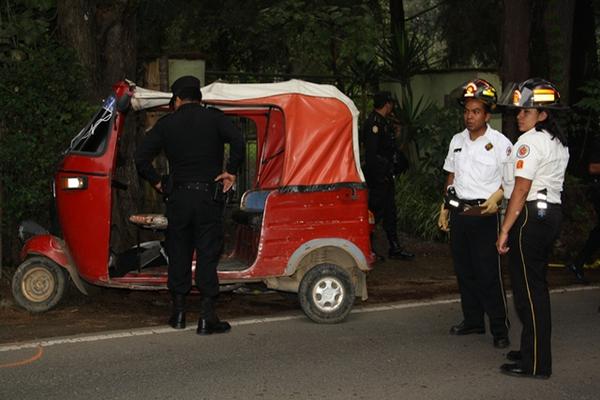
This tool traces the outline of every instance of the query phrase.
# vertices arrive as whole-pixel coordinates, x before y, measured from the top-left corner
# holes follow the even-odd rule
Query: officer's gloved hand
[[[449,227],[449,210],[445,208],[445,204],[443,202],[441,205],[440,212],[438,220],[438,226],[442,231],[447,232],[450,230]]]
[[[482,209],[481,214],[495,214],[498,210],[498,204],[502,201],[504,192],[503,193],[503,189],[499,189],[490,196],[485,202],[481,204]]]

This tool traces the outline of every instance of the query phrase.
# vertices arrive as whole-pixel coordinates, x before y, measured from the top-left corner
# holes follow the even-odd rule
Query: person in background
[[[512,144],[503,134],[491,128],[488,123],[497,101],[496,89],[484,79],[476,79],[463,85],[459,103],[464,107],[463,116],[466,129],[452,138],[443,168],[448,173],[445,185],[445,195],[453,200],[442,204],[438,226],[445,231],[450,231],[450,245],[461,298],[463,321],[450,329],[451,335],[485,334],[484,314],[488,315],[494,348],[504,348],[509,346],[507,309],[500,262],[495,246],[499,229],[498,203],[502,198],[502,166],[512,150]]]
[[[593,256],[600,248],[600,134],[597,133],[592,144],[592,148],[588,166],[588,172],[590,176],[590,181],[589,196],[596,214],[596,222],[595,226],[589,233],[588,239],[581,250],[575,258],[573,262],[567,265],[567,268],[573,272],[579,282],[587,284],[589,282],[584,275],[583,266],[586,263],[591,261]]]
[[[500,255],[508,254],[510,276],[516,311],[522,324],[520,350],[508,352],[507,357],[512,362],[501,365],[500,369],[502,373],[513,376],[544,378],[549,378],[552,372],[550,299],[546,277],[548,260],[555,240],[558,235],[562,218],[561,195],[569,154],[566,138],[556,122],[555,111],[561,108],[559,92],[553,84],[540,78],[533,78],[520,83],[512,92],[512,98],[508,106],[518,109],[517,121],[519,130],[522,134],[515,145],[516,159],[514,166],[514,188],[505,188],[510,198],[496,245]]]
[[[218,193],[228,191],[236,181],[236,174],[244,159],[245,145],[242,134],[222,112],[206,108],[201,104],[200,80],[192,76],[185,76],[176,80],[172,86],[174,112],[160,119],[147,135],[137,150],[135,160],[139,174],[151,183],[156,190],[166,195],[168,225],[166,239],[169,260],[168,277],[168,287],[173,297],[173,310],[168,323],[175,329],[185,329],[185,299],[192,286],[192,262],[195,249],[196,256],[195,282],[201,296],[201,309],[197,332],[202,335],[227,332],[231,328],[229,323],[219,320],[215,311],[215,305],[219,290],[217,267],[223,244],[223,204]],[[169,162],[170,176],[166,186],[152,165],[152,161],[163,150]],[[230,153],[227,167],[223,171],[224,145],[230,142]]]
[[[414,258],[414,254],[404,249],[400,244],[397,232],[397,213],[395,199],[395,176],[403,171],[407,166],[406,159],[397,147],[395,137],[396,133],[393,125],[387,118],[393,110],[394,100],[390,92],[386,91],[374,94],[374,109],[364,123],[361,136],[365,145],[365,174],[367,185],[369,189],[369,209],[374,213],[376,224],[383,220],[383,227],[389,243],[388,256],[393,259],[408,260]]]

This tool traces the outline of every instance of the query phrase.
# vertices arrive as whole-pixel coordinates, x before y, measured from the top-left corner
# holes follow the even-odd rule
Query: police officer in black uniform
[[[395,132],[393,124],[386,117],[393,111],[394,101],[389,91],[383,91],[374,95],[374,109],[365,121],[361,135],[365,144],[366,179],[369,190],[369,209],[374,213],[376,222],[383,220],[383,227],[389,243],[389,258],[406,260],[414,258],[414,254],[403,249],[399,242],[397,231],[397,222],[395,198],[395,187],[394,176],[403,172],[408,168],[407,160],[397,147],[395,139]]]
[[[584,275],[583,268],[584,263],[591,261],[592,257],[600,248],[600,134],[597,133],[592,144],[592,148],[588,166],[588,170],[590,177],[589,197],[592,202],[596,215],[596,225],[590,232],[587,240],[583,247],[576,257],[573,263],[567,265],[568,269],[574,273],[578,281],[582,283],[589,283]]]
[[[175,329],[185,329],[185,297],[192,287],[192,256],[196,249],[195,282],[201,296],[201,311],[197,334],[223,333],[230,330],[230,324],[218,319],[215,312],[215,303],[219,290],[217,267],[223,244],[223,204],[218,193],[228,191],[235,182],[237,172],[243,161],[245,150],[244,140],[240,132],[222,112],[201,106],[200,80],[192,76],[184,76],[174,82],[171,89],[173,94],[172,104],[175,111],[159,120],[148,134],[136,152],[135,161],[139,174],[153,185],[160,192],[166,195],[168,225],[166,237],[169,260],[168,286],[173,298],[173,311],[168,323]],[[162,150],[166,154],[170,168],[169,180],[163,182],[151,162]],[[227,165],[223,171],[224,147],[225,142],[230,143],[230,153]]]

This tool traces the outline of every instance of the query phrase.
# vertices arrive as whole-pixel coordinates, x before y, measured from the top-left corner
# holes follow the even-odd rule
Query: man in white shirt
[[[485,333],[484,313],[488,315],[494,346],[498,348],[506,348],[510,343],[508,337],[509,322],[506,313],[506,303],[499,257],[496,251],[495,244],[498,236],[499,222],[496,205],[502,198],[502,169],[512,151],[512,144],[504,135],[490,127],[488,123],[497,100],[496,91],[490,83],[480,78],[464,84],[460,103],[464,108],[464,120],[466,129],[452,138],[443,168],[448,174],[445,187],[446,194],[454,199],[441,209],[439,224],[442,230],[450,230],[451,249],[461,297],[463,321],[450,329],[450,333],[456,335],[479,334]]]

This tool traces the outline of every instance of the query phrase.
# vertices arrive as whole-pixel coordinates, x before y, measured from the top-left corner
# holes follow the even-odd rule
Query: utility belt
[[[458,211],[459,213],[463,213],[475,207],[479,206],[485,202],[485,199],[471,199],[473,200],[460,199],[456,194],[455,187],[449,187],[446,194],[444,198],[445,208]]]
[[[207,192],[212,194],[212,200],[218,203],[224,203],[226,204],[232,191],[230,190],[227,192],[223,192],[223,181],[218,181],[216,182],[181,182],[174,185],[175,189],[184,190],[189,190]]]
[[[530,210],[536,213],[538,218],[544,218],[548,211],[561,210],[561,204],[557,203],[551,203],[547,201],[547,189],[544,189],[537,192],[536,196],[536,200],[526,201],[525,206]]]
[[[213,182],[179,182],[174,185],[175,189],[191,190],[204,191],[210,191],[214,189],[215,183]]]

